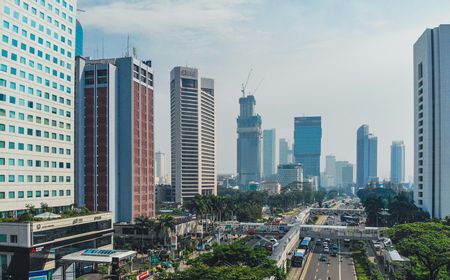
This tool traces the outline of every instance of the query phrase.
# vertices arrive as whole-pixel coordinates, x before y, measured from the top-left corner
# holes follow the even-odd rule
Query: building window
[[[17,235],[10,235],[10,243],[18,243],[18,239]]]
[[[418,78],[421,79],[423,78],[423,65],[421,61],[418,66]]]
[[[0,234],[0,243],[6,243],[7,241],[7,235],[5,234]]]

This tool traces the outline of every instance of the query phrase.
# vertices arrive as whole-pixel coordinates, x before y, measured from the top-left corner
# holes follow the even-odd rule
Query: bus
[[[294,253],[292,259],[292,267],[303,267],[304,262],[306,258],[305,256],[306,252],[304,249],[296,249]]]
[[[311,245],[312,238],[310,237],[304,237],[300,244],[298,248],[300,249],[304,249],[306,254],[309,250],[312,244]]]

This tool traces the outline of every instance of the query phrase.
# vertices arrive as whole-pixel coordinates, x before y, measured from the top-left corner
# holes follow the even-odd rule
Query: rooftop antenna
[[[133,47],[132,50],[133,57],[136,58],[137,56],[137,51],[136,47]]]
[[[244,98],[246,95],[246,91],[245,93],[248,83],[248,82],[250,78],[251,74],[253,70],[252,68],[251,68],[248,74],[245,84],[243,82],[241,91],[243,95]]]
[[[127,38],[127,46],[125,56],[128,57],[130,56],[129,52],[130,46],[130,38],[128,33]]]
[[[102,59],[104,59],[104,38],[102,38]]]

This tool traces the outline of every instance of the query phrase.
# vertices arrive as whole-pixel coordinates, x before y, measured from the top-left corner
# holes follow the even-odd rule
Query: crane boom
[[[245,84],[242,84],[242,89],[241,91],[244,97],[245,97],[246,91],[246,90],[250,77],[253,70],[254,69],[250,69],[250,70],[247,77]]]

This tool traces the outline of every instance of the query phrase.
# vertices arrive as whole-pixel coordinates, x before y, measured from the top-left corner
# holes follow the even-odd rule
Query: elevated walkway
[[[310,210],[310,214],[313,215],[337,215],[356,216],[363,216],[366,214],[365,213],[364,209],[349,209],[329,208],[311,208]]]
[[[379,239],[381,231],[385,228],[371,227],[347,226],[340,226],[318,225],[299,225],[300,231],[299,229],[300,237],[304,237],[306,236],[316,238],[346,239],[359,240],[375,240]]]

